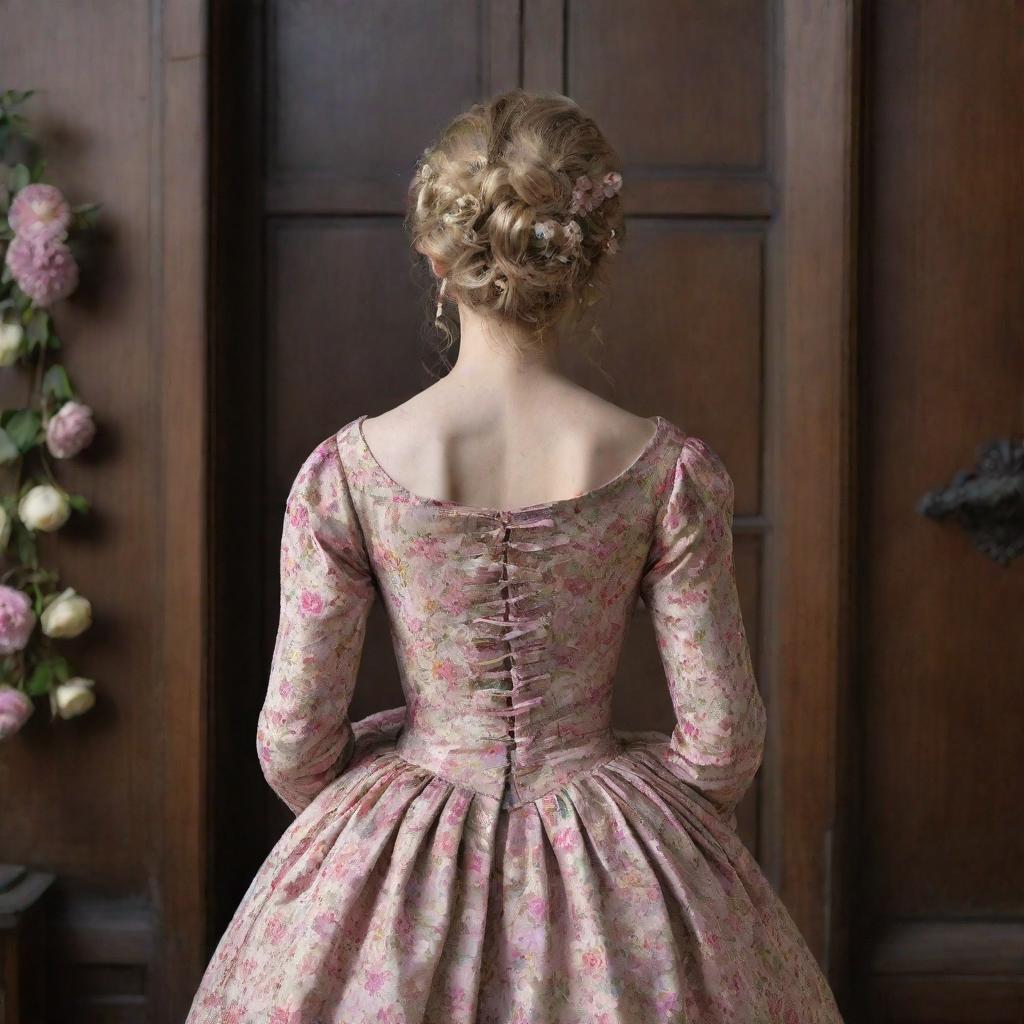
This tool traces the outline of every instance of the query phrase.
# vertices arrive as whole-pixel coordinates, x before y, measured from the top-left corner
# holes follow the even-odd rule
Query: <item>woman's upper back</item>
[[[486,410],[413,400],[374,418],[364,415],[355,421],[363,447],[382,473],[407,495],[485,509],[511,509],[570,499],[597,489],[623,475],[642,458],[659,434],[658,416],[640,417],[590,395],[545,410],[505,416]]]

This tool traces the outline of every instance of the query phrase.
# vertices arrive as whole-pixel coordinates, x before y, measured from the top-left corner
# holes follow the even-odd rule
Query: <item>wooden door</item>
[[[1021,727],[1024,674],[1024,558],[1004,567],[977,551],[962,528],[925,519],[916,510],[922,495],[948,485],[955,471],[974,467],[979,446],[992,439],[1024,436],[1024,104],[1024,3],[968,4],[946,0],[877,3],[867,31],[862,376],[860,577],[857,675],[863,739],[863,818],[857,839],[859,904],[858,989],[869,996],[866,1020],[891,1022],[1019,1022],[1024,1019],[1024,742]]]
[[[215,338],[216,497],[214,830],[212,943],[287,817],[259,776],[252,743],[277,621],[277,548],[284,497],[300,461],[320,439],[361,413],[375,414],[404,400],[443,371],[433,354],[426,277],[415,269],[402,226],[404,190],[417,155],[449,118],[470,103],[515,85],[569,94],[596,117],[622,155],[630,241],[616,261],[612,297],[604,312],[601,370],[582,357],[572,367],[581,383],[642,414],[660,413],[710,442],[723,456],[736,482],[736,558],[744,612],[771,721],[766,767],[740,810],[741,830],[824,963],[829,963],[836,788],[843,574],[839,538],[845,470],[852,40],[851,4],[790,0],[649,0],[627,4],[598,0],[270,1],[218,10],[215,25]],[[648,622],[640,610],[620,665],[615,722],[625,728],[671,728],[671,708]],[[385,614],[373,610],[352,715],[358,717],[402,702]]]

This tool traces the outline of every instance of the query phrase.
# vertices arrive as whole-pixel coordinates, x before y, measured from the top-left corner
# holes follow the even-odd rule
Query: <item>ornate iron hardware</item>
[[[936,521],[951,520],[965,528],[976,548],[1003,566],[1024,552],[1024,443],[1006,438],[991,441],[979,448],[975,469],[958,471],[946,488],[927,493],[918,501],[917,512]]]

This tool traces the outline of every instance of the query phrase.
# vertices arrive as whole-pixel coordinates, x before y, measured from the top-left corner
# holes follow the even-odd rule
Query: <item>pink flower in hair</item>
[[[574,214],[580,211],[591,212],[598,208],[605,200],[617,194],[622,187],[622,177],[620,173],[612,171],[605,174],[600,185],[596,187],[587,175],[577,177],[572,195],[569,213]]]
[[[564,230],[567,246],[574,251],[580,247],[582,240],[582,228],[576,220],[571,220],[565,225]]]
[[[604,197],[609,198],[617,194],[621,188],[623,179],[620,173],[612,171],[607,173],[604,177],[602,184]]]
[[[590,211],[593,207],[594,196],[592,192],[593,185],[588,175],[581,175],[576,178],[569,211],[571,215],[583,210]]]

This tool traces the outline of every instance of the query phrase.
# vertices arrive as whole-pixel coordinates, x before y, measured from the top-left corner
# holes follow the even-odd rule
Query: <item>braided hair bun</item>
[[[415,249],[445,269],[447,296],[481,312],[526,325],[539,343],[552,326],[597,300],[597,276],[605,256],[616,252],[624,234],[620,161],[594,121],[570,98],[555,94],[532,94],[516,89],[475,105],[455,118],[423,153],[409,187],[406,223]]]

